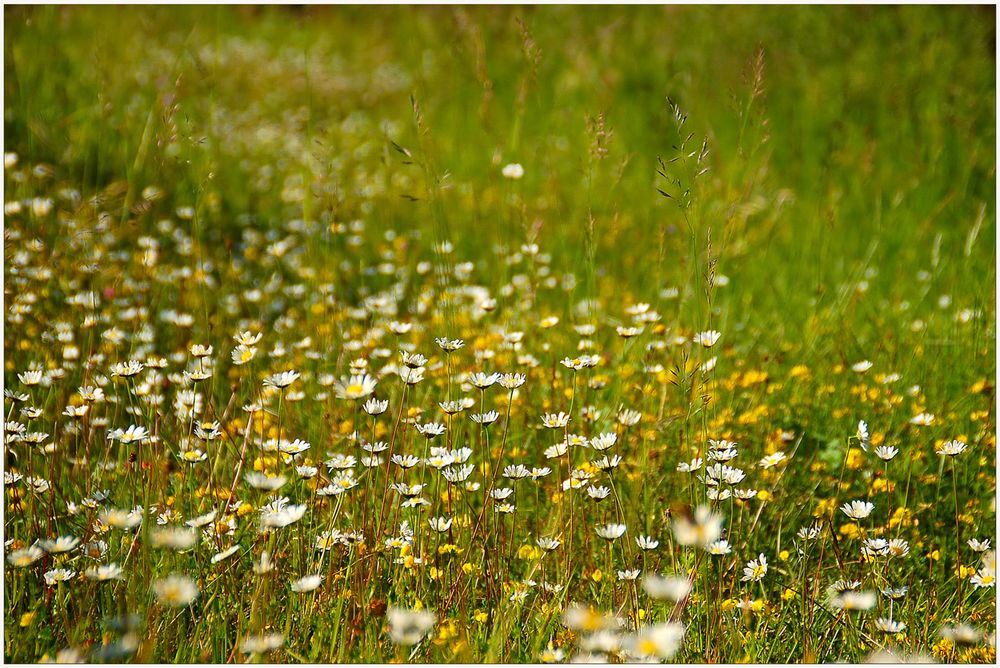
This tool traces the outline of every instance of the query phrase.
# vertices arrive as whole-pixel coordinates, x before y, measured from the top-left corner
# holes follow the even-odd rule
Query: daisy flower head
[[[85,576],[92,580],[101,581],[119,580],[123,579],[123,572],[121,567],[116,562],[92,567],[85,571]]]
[[[421,382],[424,378],[425,368],[423,367],[412,368],[408,367],[404,367],[398,370],[398,374],[401,380],[408,385],[415,385]]]
[[[617,326],[616,329],[616,333],[623,338],[631,338],[636,336],[643,332],[643,327],[629,327]]]
[[[607,486],[592,486],[594,485],[588,487],[586,491],[588,496],[592,499],[599,501],[605,499],[610,495],[611,491]]]
[[[893,459],[898,454],[899,450],[892,446],[881,445],[875,448],[874,453],[877,457],[887,462]]]
[[[56,554],[68,552],[76,548],[80,544],[80,539],[72,536],[62,536],[52,540],[43,540],[39,542],[40,547],[50,554]]]
[[[494,373],[487,374],[483,372],[475,372],[468,377],[469,382],[480,390],[484,390],[490,387],[500,379],[500,374],[494,372]]]
[[[185,522],[186,525],[193,528],[199,528],[207,525],[214,521],[217,515],[216,509],[204,514],[191,519]]]
[[[551,642],[548,647],[542,650],[539,655],[539,662],[548,664],[563,662],[566,657],[565,650],[553,647]]]
[[[712,543],[720,539],[722,531],[723,517],[715,513],[706,504],[697,508],[692,517],[680,516],[675,519],[672,526],[675,538],[679,544],[687,546],[695,545],[706,548]]]
[[[465,410],[466,407],[464,402],[460,400],[453,401],[439,402],[439,405],[445,414],[453,415]]]
[[[625,644],[629,653],[636,657],[646,659],[655,659],[662,662],[674,656],[680,648],[685,634],[685,625],[679,622],[665,622],[644,627],[635,634],[627,639]]]
[[[171,607],[185,607],[191,604],[199,594],[199,590],[195,581],[187,575],[179,574],[172,574],[153,583],[152,590],[157,599],[161,604]]]
[[[262,333],[254,333],[248,330],[243,332],[240,332],[233,336],[233,340],[239,345],[250,347],[250,346],[254,346],[262,339]]]
[[[268,376],[263,383],[264,387],[271,387],[279,389],[283,389],[288,387],[301,377],[297,371],[291,370],[280,372]]]
[[[690,472],[694,472],[700,469],[703,463],[703,459],[699,458],[695,458],[689,462],[680,462],[676,468],[677,471],[686,473]]]
[[[112,527],[126,531],[133,529],[141,524],[143,517],[141,508],[132,510],[128,510],[108,508],[101,511],[99,517],[102,522]]]
[[[730,485],[735,485],[740,483],[745,477],[745,473],[742,469],[717,463],[706,468],[706,473],[709,484],[717,484],[722,483]]]
[[[4,388],[4,397],[8,399],[13,403],[22,403],[28,401],[31,397],[27,394],[17,392],[8,388]]]
[[[744,568],[741,580],[745,582],[749,581],[756,582],[762,580],[768,571],[768,564],[765,556],[762,552],[757,559],[749,561]]]
[[[180,527],[167,527],[154,530],[151,534],[151,540],[153,547],[171,549],[178,552],[182,552],[194,546],[198,539],[198,533],[195,529]]]
[[[7,560],[10,565],[18,568],[22,568],[30,565],[44,556],[44,551],[37,546],[33,545],[28,547],[15,550],[8,554]]]
[[[636,580],[641,572],[640,569],[631,569],[627,570],[617,570],[617,577],[619,581],[624,581],[631,582]]]
[[[989,550],[991,541],[987,539],[981,541],[974,538],[967,541],[967,545],[975,552],[981,553]]]
[[[904,585],[899,587],[888,587],[881,590],[882,595],[892,600],[899,600],[905,597],[908,592],[909,587]]]
[[[617,419],[618,423],[624,426],[633,426],[639,423],[642,418],[642,414],[638,411],[629,409],[623,409],[618,415]]]
[[[562,623],[567,629],[583,634],[591,634],[601,631],[615,630],[621,626],[621,620],[612,614],[605,613],[592,606],[578,603],[573,603],[563,609]]]
[[[213,347],[211,345],[193,344],[188,348],[191,355],[196,358],[203,358],[212,355],[213,351]]]
[[[47,571],[44,575],[45,583],[49,586],[55,586],[62,582],[68,582],[76,575],[75,571],[62,568],[58,568]]]
[[[664,576],[653,574],[649,574],[644,577],[642,585],[647,594],[652,598],[656,600],[668,599],[677,602],[684,600],[691,591],[692,583],[688,577],[673,576]]]
[[[716,486],[711,486],[707,488],[706,493],[708,499],[712,501],[721,501],[729,499],[733,496],[731,488],[720,488],[716,483]]]
[[[209,369],[197,369],[196,370],[184,372],[184,377],[193,382],[200,382],[211,378],[213,374]]]
[[[968,624],[962,623],[943,626],[939,631],[939,635],[944,639],[949,640],[958,644],[969,645],[976,644],[981,638],[983,634],[980,630]]]
[[[518,163],[509,163],[502,168],[501,173],[504,178],[512,180],[517,180],[523,177],[524,173],[524,169],[522,165]]]
[[[115,363],[110,369],[111,373],[113,377],[131,377],[140,373],[145,367],[144,363],[137,360],[128,360],[130,361]]]
[[[660,544],[658,540],[644,535],[636,536],[636,543],[639,549],[646,551],[655,550]]]
[[[553,413],[542,415],[542,423],[544,427],[553,429],[566,427],[570,420],[570,416],[562,412],[557,413]]]
[[[85,416],[89,409],[89,405],[83,404],[85,405],[77,406],[68,405],[65,409],[62,415],[73,418],[81,418]]]
[[[786,456],[784,452],[779,451],[766,456],[759,461],[759,466],[764,469],[769,469],[785,461],[786,460]]]
[[[611,432],[607,432],[591,438],[586,444],[591,448],[600,452],[607,450],[614,446],[617,442],[617,434]]]
[[[888,554],[889,544],[887,540],[882,538],[867,538],[862,547],[862,554],[869,557],[880,556]]]
[[[103,389],[99,387],[89,386],[82,386],[77,389],[82,400],[88,403],[94,403],[103,402],[105,399],[105,394]]]
[[[112,440],[116,440],[124,444],[143,442],[149,439],[150,435],[148,431],[145,427],[135,425],[131,425],[126,429],[115,429],[108,433],[108,438]]]
[[[870,445],[870,437],[868,425],[864,420],[859,420],[857,428],[856,437],[860,444],[863,450],[867,452]]]
[[[575,371],[582,369],[584,366],[582,360],[579,358],[572,359],[567,357],[560,360],[560,364],[567,368],[571,369]]]
[[[839,579],[830,584],[830,588],[837,593],[843,593],[844,591],[855,590],[861,585],[861,581],[857,580]]]
[[[216,564],[227,559],[237,553],[240,548],[240,544],[235,544],[230,547],[213,555],[210,561],[212,564]]]
[[[872,368],[873,363],[868,360],[864,360],[856,363],[852,365],[851,369],[857,373],[862,374],[866,372]]]
[[[324,551],[329,550],[342,543],[343,538],[341,532],[338,530],[335,529],[324,531],[316,537],[316,541],[315,546],[317,550]]]
[[[379,400],[374,398],[370,398],[362,405],[362,409],[367,414],[374,417],[383,413],[387,410],[389,404],[388,400]]]
[[[441,533],[448,531],[451,527],[453,522],[453,518],[435,517],[428,520],[429,526],[435,531]]]
[[[252,655],[263,654],[273,651],[282,647],[284,643],[284,636],[280,633],[270,633],[272,634],[250,636],[244,639],[240,645],[240,651],[244,654]]]
[[[449,466],[456,462],[453,455],[443,448],[432,448],[431,456],[424,460],[427,465],[439,470]]]
[[[706,348],[711,348],[717,343],[721,336],[721,332],[714,330],[708,330],[706,331],[695,334],[692,340],[694,343],[699,344]]]
[[[397,335],[402,335],[410,332],[413,327],[412,323],[407,322],[391,321],[388,326],[393,333]]]
[[[260,559],[253,562],[253,570],[255,574],[262,575],[271,572],[274,568],[274,562],[269,551],[266,550],[262,551]]]
[[[816,523],[818,524],[804,526],[799,529],[796,535],[800,540],[807,541],[815,540],[822,535],[822,524]]]
[[[436,623],[436,614],[426,610],[414,610],[397,607],[390,607],[387,611],[388,631],[391,641],[395,644],[405,646],[415,645],[423,639]]]
[[[888,541],[886,552],[890,557],[903,557],[909,554],[910,548],[908,543],[904,539],[898,538],[893,538]]]
[[[437,344],[445,353],[449,354],[462,348],[465,344],[464,340],[458,339],[450,340],[443,337],[434,339]]]
[[[626,525],[622,524],[610,523],[603,526],[597,527],[594,529],[598,536],[606,540],[611,541],[618,539],[626,532]]]
[[[889,618],[880,618],[874,621],[875,628],[880,631],[887,634],[893,634],[902,633],[906,628],[905,623],[893,620]]]
[[[426,365],[428,361],[424,355],[417,353],[412,353],[405,351],[400,351],[402,361],[405,366],[411,368],[418,368]]]
[[[982,568],[969,579],[976,589],[995,587],[995,573],[985,568]]]
[[[963,441],[957,439],[946,442],[936,450],[936,453],[943,456],[954,457],[961,454],[967,450],[967,444]]]
[[[707,455],[708,459],[718,462],[728,462],[734,459],[738,456],[738,451],[734,448],[730,448],[728,449],[712,449],[708,450]]]
[[[334,388],[335,393],[338,398],[348,400],[358,400],[363,399],[371,395],[374,391],[377,385],[377,381],[366,374],[360,374],[342,378],[338,381]]]
[[[731,553],[731,547],[727,540],[722,539],[711,542],[705,549],[713,556],[723,556]]]
[[[863,591],[847,590],[835,597],[832,603],[832,607],[850,611],[866,611],[874,607],[877,601],[876,593],[869,591]]]
[[[415,425],[415,429],[426,438],[431,439],[443,434],[447,429],[445,425],[440,423],[428,423],[424,424],[419,424]]]
[[[536,539],[536,545],[547,552],[555,550],[561,545],[561,541],[555,538],[549,537],[540,537]]]
[[[287,477],[280,475],[268,475],[262,472],[256,471],[251,471],[244,474],[244,480],[252,487],[256,489],[271,491],[275,491],[281,487],[287,482]]]
[[[318,574],[310,574],[302,577],[294,581],[291,585],[292,591],[299,593],[308,593],[318,588],[323,580],[323,576]]]
[[[469,416],[472,421],[482,425],[489,425],[495,422],[499,418],[499,414],[496,410],[492,410],[485,413],[472,414]]]
[[[261,529],[280,528],[286,527],[302,518],[305,514],[306,504],[300,504],[298,505],[285,505],[279,508],[270,508],[266,507],[262,510],[260,518]]]
[[[874,508],[874,504],[866,501],[854,500],[841,506],[841,511],[850,518],[854,520],[861,520],[866,518],[870,515]]]
[[[508,373],[500,376],[498,380],[499,384],[506,389],[511,390],[517,389],[525,383],[526,377],[524,374],[514,373]]]
[[[528,477],[531,475],[531,471],[523,464],[519,464],[513,465],[513,464],[505,467],[502,473],[503,477],[510,478],[508,479],[516,480]]]

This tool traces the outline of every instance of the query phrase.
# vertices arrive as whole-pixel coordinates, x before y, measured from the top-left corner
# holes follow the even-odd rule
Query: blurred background
[[[991,7],[129,7],[48,7],[5,8],[5,149],[52,165],[54,177],[126,205],[139,229],[157,219],[143,213],[142,190],[156,184],[159,207],[196,207],[205,241],[229,244],[238,255],[240,228],[272,229],[296,217],[328,223],[365,219],[371,230],[423,231],[455,244],[457,257],[474,256],[487,277],[506,251],[533,240],[553,255],[553,268],[583,275],[591,252],[594,280],[613,286],[616,298],[655,301],[669,285],[695,294],[710,262],[738,288],[718,297],[717,308],[734,325],[753,323],[781,338],[808,326],[815,316],[837,328],[846,317],[882,321],[889,303],[931,299],[914,287],[918,269],[932,273],[936,292],[971,290],[966,306],[992,309],[995,268],[995,10]],[[878,280],[885,298],[853,305],[843,286]],[[499,173],[510,162],[523,164],[526,175],[514,186]],[[881,339],[874,330],[849,344],[858,355]]]

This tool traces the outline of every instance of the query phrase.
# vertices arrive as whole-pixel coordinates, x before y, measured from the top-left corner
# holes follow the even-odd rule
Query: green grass
[[[5,8],[5,151],[18,157],[5,171],[5,388],[30,396],[4,412],[53,449],[8,437],[4,471],[48,481],[36,492],[24,479],[4,484],[6,553],[61,534],[108,544],[96,561],[78,550],[5,571],[5,659],[29,663],[71,646],[84,658],[176,662],[236,660],[246,637],[281,632],[282,647],[261,656],[274,661],[537,661],[548,644],[572,656],[587,640],[562,614],[574,602],[620,615],[626,642],[635,627],[679,618],[688,628],[673,661],[858,661],[885,647],[962,662],[993,661],[992,647],[942,643],[941,626],[962,622],[995,633],[995,590],[956,576],[958,565],[981,567],[967,539],[995,539],[996,212],[995,9],[988,7],[46,7]],[[471,448],[479,491],[441,497],[451,486],[431,467],[368,469],[357,461],[358,488],[326,498],[294,468],[309,461],[326,484],[331,453],[365,455],[351,435],[388,442],[394,454],[427,455],[412,421],[449,426],[432,444]],[[222,520],[233,488],[233,533],[180,553],[152,548],[153,513],[135,530],[107,529],[81,500],[108,489],[104,508],[173,507],[172,526],[214,509]],[[697,475],[675,471],[721,437],[739,442],[737,465],[766,499],[711,501]],[[705,502],[722,515],[732,553],[722,558],[674,542],[671,523]],[[289,478],[279,492],[307,511],[291,526],[259,535],[257,515],[269,496],[241,480],[253,467]],[[833,609],[826,587],[844,577],[873,592],[889,584],[910,586],[907,598],[860,614]],[[863,533],[907,540],[909,555],[864,563],[859,536],[838,506],[856,498],[876,504]],[[609,574],[609,569],[690,575],[695,593],[678,609]],[[516,513],[482,512],[497,463],[552,467],[552,476],[514,483]],[[322,380],[347,376],[362,358],[389,410],[371,419]],[[603,454],[623,457],[617,472],[593,477],[614,492],[604,502],[558,491],[569,470]],[[412,648],[393,645],[387,633],[386,606],[436,611],[434,630]],[[149,586],[175,570],[193,578],[200,592],[190,607],[164,608]],[[578,447],[551,461],[543,452],[570,432],[591,437],[611,430],[619,442],[604,454]],[[425,379],[405,392],[394,370],[401,346],[429,357]],[[466,373],[525,372],[528,380],[513,399],[497,385],[480,394]],[[194,419],[174,409],[191,372],[210,362],[213,376],[197,383],[202,409]],[[332,527],[364,532],[364,541],[319,555],[315,536]],[[102,385],[112,401],[94,403],[84,419],[63,415],[85,385]],[[233,334],[247,329],[264,334],[252,363],[232,364]],[[886,466],[853,436],[863,418],[879,441],[901,450]],[[260,451],[261,440],[278,437],[310,443],[293,463]],[[405,518],[414,530],[415,565],[384,544]],[[401,508],[392,481],[421,482],[429,508]],[[112,363],[164,358],[167,368],[111,380]],[[262,390],[263,378],[291,368],[303,374],[280,398]],[[107,432],[136,424],[159,438],[137,446],[107,440]],[[121,564],[125,579],[108,585],[82,576],[91,565]],[[741,583],[742,566],[764,552],[771,568],[760,584]],[[523,546],[558,532],[563,545],[540,559]],[[593,528],[614,520],[629,528],[609,549]],[[585,353],[601,356],[599,366],[574,373],[558,361]],[[325,579],[314,593],[293,593],[289,583],[317,571]],[[206,443],[193,438],[195,422],[218,420],[222,434]],[[438,403],[464,396],[475,403],[449,422]],[[801,555],[796,532],[815,521],[825,530]],[[65,371],[34,386],[18,376],[34,366]],[[566,429],[543,429],[540,416],[563,410],[573,417]],[[52,588],[42,577],[59,562],[77,575]],[[250,567],[266,549],[276,556],[276,570],[260,576]],[[712,349],[690,343],[693,334],[714,329],[723,334]],[[463,338],[467,346],[446,358],[434,338]],[[486,430],[465,415],[493,408],[500,418]],[[934,453],[953,438],[970,448],[952,460]],[[907,625],[902,634],[881,633],[873,622],[890,617]],[[438,535],[426,520],[454,516],[453,530]],[[643,323],[626,310],[639,302],[659,316]],[[259,399],[267,408],[251,424],[241,407]],[[637,535],[657,536],[659,548],[639,555]],[[635,427],[616,423],[622,408],[643,414]],[[99,296],[93,311],[70,299],[88,290]],[[214,565],[212,555],[238,542],[238,556]],[[191,344],[213,345],[207,362],[191,358]],[[178,456],[196,445],[207,459],[189,465]],[[756,463],[778,450],[789,458],[772,469]],[[503,178],[508,163],[523,164],[523,179]],[[522,602],[511,599],[526,578],[536,581]],[[614,328],[635,324],[643,332],[625,339]],[[929,427],[909,423],[924,411],[936,415]],[[169,322],[169,311],[192,316],[189,326]],[[392,333],[391,321],[414,323],[411,333]]]

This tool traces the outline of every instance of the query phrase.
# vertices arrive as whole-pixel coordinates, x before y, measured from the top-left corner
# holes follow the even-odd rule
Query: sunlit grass
[[[44,8],[5,9],[5,658],[10,661],[289,662],[661,660],[762,663],[917,658],[965,662],[995,661],[995,17],[993,8],[208,8]]]

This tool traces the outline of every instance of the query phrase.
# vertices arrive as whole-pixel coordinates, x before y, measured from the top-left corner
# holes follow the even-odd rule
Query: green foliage
[[[74,554],[72,583],[44,585],[53,557],[5,572],[5,659],[25,663],[73,646],[92,659],[189,662],[261,657],[287,661],[537,661],[543,652],[576,647],[561,614],[571,602],[592,602],[627,619],[664,623],[673,613],[615,571],[694,573],[696,595],[676,612],[688,626],[679,661],[858,661],[887,644],[949,660],[987,660],[987,647],[951,649],[936,634],[946,622],[994,629],[993,588],[974,589],[954,569],[979,563],[964,540],[991,537],[995,519],[996,166],[995,9],[991,7],[486,7],[5,7],[5,151],[18,157],[5,171],[5,387],[31,396],[4,411],[31,432],[51,434],[52,453],[13,438],[5,449],[5,471],[48,479],[51,492],[5,484],[7,552],[62,533],[109,542],[103,561]],[[363,492],[320,498],[289,461],[265,462],[264,438],[302,438],[312,444],[305,458],[321,469],[330,452],[359,454],[355,436],[424,458],[428,444],[411,423],[448,422],[447,444],[472,447],[481,490],[454,501],[436,473],[422,464],[397,480],[426,483],[432,510],[402,509],[379,469],[365,472]],[[671,523],[708,500],[706,487],[677,465],[705,455],[707,439],[734,439],[760,498],[714,502],[734,551],[722,559],[674,543]],[[106,486],[116,508],[170,504],[186,520],[215,508],[236,524],[233,534],[181,554],[148,550],[150,515],[139,532],[97,534],[95,512],[67,510]],[[544,450],[576,432],[618,434],[622,470],[593,479],[614,493],[600,503],[562,494],[562,480],[601,452],[545,460]],[[910,585],[909,598],[877,611],[907,624],[906,633],[887,635],[830,607],[826,589],[834,580],[857,577],[871,590],[889,583]],[[199,365],[189,346],[214,345],[201,419],[221,426],[202,463],[181,459],[197,425],[172,404]],[[91,407],[107,424],[73,430],[65,409],[116,362],[170,357],[165,371],[107,383],[116,401]],[[289,476],[281,493],[309,506],[305,518],[277,532],[258,534],[256,517],[269,495],[240,481],[249,469]],[[559,466],[543,483],[515,482],[517,514],[494,513],[484,494],[496,465]],[[390,408],[371,419],[319,378],[351,376],[362,357]],[[387,605],[436,610],[434,638],[403,648],[387,640]],[[190,607],[161,607],[149,584],[175,570],[192,574],[200,594]],[[865,531],[909,540],[908,559],[871,569],[858,553]],[[391,365],[406,344],[429,357],[426,380],[405,389]],[[464,394],[501,417],[489,430],[439,407]],[[472,388],[468,372],[526,372],[520,393]],[[364,529],[365,542],[320,558],[313,547],[319,532]],[[264,393],[262,379],[291,368],[302,372],[300,401]],[[265,335],[253,363],[231,363],[232,335],[247,328]],[[853,436],[863,417],[879,440],[902,451],[886,466]],[[156,431],[156,446],[129,448],[104,434],[134,424]],[[404,517],[417,529],[416,556],[382,547]],[[86,566],[112,560],[126,564],[127,578],[109,585],[81,576]],[[869,524],[848,522],[838,505],[871,497],[877,509]],[[241,642],[264,632],[283,634],[280,651],[241,654]],[[772,569],[760,584],[740,581],[742,564],[766,552]],[[317,567],[325,579],[315,595],[292,594],[288,584]],[[593,527],[621,519],[630,533],[614,544],[596,539]],[[32,367],[67,370],[54,384],[32,385],[19,376]],[[559,533],[564,543],[548,556],[532,557],[534,538]],[[262,578],[249,565],[273,547],[281,568]],[[574,420],[563,430],[542,430],[539,416],[563,410]],[[600,354],[598,368],[570,372],[560,358]],[[426,526],[446,510],[460,520],[444,539]],[[934,454],[944,441],[961,438],[970,452],[951,460]],[[805,550],[795,532],[816,522],[824,536]],[[81,354],[77,362],[55,341],[63,323]],[[467,348],[445,356],[433,341],[464,337]],[[267,404],[259,427],[239,409],[257,400]],[[638,534],[660,537],[659,552],[637,553]],[[238,541],[240,554],[217,566],[210,555]],[[623,408],[643,413],[638,427],[615,420]],[[92,313],[73,300],[89,290],[100,302]],[[723,333],[715,347],[692,338],[710,329]],[[771,468],[759,460],[780,451],[789,459]],[[410,334],[390,331],[395,320],[417,324]],[[923,411],[936,414],[930,426],[910,421]],[[25,402],[42,410],[41,418],[22,417]],[[396,523],[374,522],[381,503]],[[523,166],[522,178],[503,175],[512,162]],[[564,588],[538,594],[547,577]]]

